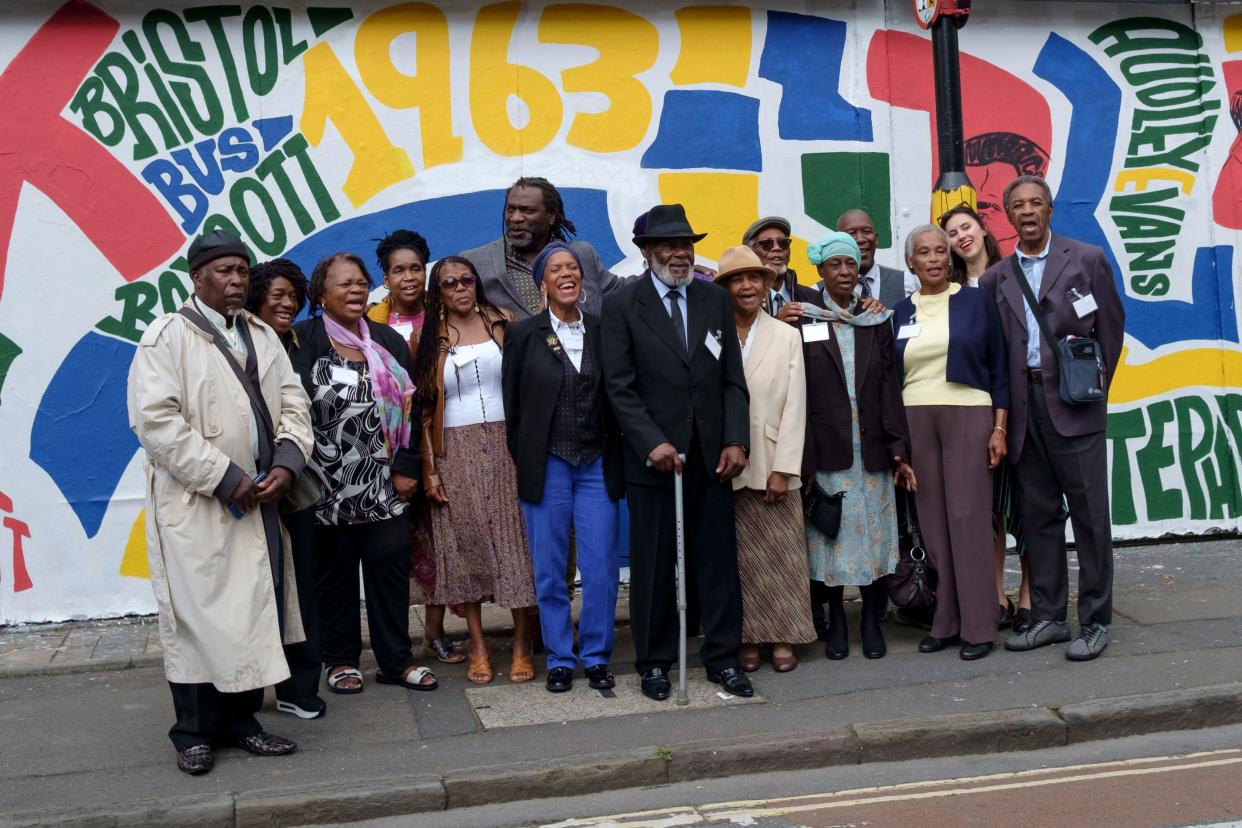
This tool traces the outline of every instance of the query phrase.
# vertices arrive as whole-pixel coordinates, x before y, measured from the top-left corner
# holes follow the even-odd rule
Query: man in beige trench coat
[[[237,745],[256,755],[281,755],[297,748],[292,741],[264,732],[255,716],[263,701],[263,689],[290,676],[281,645],[303,640],[289,540],[279,520],[277,506],[303,468],[312,446],[309,402],[273,330],[242,308],[249,280],[249,254],[239,238],[215,230],[194,240],[188,257],[195,293],[180,310],[156,320],[144,333],[128,377],[129,423],[146,452],[146,531],[151,579],[159,610],[159,629],[177,720],[170,733],[181,771],[204,774],[214,766],[213,744]]]

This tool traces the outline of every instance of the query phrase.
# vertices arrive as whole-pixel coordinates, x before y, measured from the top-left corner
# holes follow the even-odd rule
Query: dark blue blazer
[[[993,408],[1008,410],[1010,403],[1009,378],[1006,347],[996,302],[988,291],[965,286],[949,298],[949,343],[947,359],[946,381],[964,384],[991,394]],[[898,330],[915,316],[915,306],[908,296],[894,307],[893,328]],[[909,339],[897,339],[897,369],[904,382],[904,352]]]

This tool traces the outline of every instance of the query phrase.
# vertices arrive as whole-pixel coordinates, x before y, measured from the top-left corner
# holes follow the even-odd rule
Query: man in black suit
[[[729,295],[721,287],[693,278],[694,244],[706,235],[693,233],[681,204],[658,205],[649,212],[644,233],[635,239],[651,266],[651,275],[632,281],[605,297],[602,324],[602,350],[605,385],[624,438],[624,465],[631,522],[631,627],[644,694],[656,700],[667,699],[671,689],[668,671],[678,652],[674,573],[676,536],[672,472],[683,473],[687,588],[697,595],[704,640],[699,653],[710,679],[734,695],[749,696],[754,693],[737,660],[741,639],[741,601],[730,481],[744,469],[749,448],[749,398]]]

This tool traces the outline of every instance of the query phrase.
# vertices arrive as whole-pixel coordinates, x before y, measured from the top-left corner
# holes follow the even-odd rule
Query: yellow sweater
[[[948,405],[953,406],[992,406],[989,393],[964,384],[946,381],[949,341],[949,298],[962,289],[962,285],[954,283],[944,292],[934,295],[912,294],[911,299],[915,306],[914,320],[920,328],[918,335],[908,339],[904,353],[904,371],[903,400],[906,406]]]

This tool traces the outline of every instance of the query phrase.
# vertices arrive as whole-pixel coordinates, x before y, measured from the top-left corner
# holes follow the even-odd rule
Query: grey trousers
[[[924,544],[938,573],[937,602],[931,636],[947,639],[959,634],[968,644],[992,643],[996,638],[1000,609],[996,596],[992,520],[992,474],[988,468],[987,444],[993,428],[993,409],[989,406],[910,406],[906,410],[911,442],[912,465],[919,485],[916,500],[919,526]]]
[[[1078,617],[1080,624],[1111,624],[1113,565],[1106,443],[1105,431],[1070,438],[1058,434],[1049,416],[1043,385],[1030,383],[1028,422],[1024,444],[1017,468],[1023,492],[1022,517],[1029,565],[1033,619],[1057,621],[1067,620],[1068,579],[1063,498],[1067,504],[1074,531],[1079,571]]]

